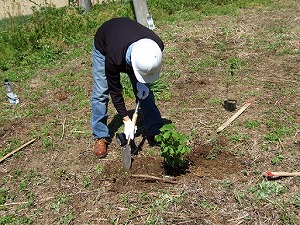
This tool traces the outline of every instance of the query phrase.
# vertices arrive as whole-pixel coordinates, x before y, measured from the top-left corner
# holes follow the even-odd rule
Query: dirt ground
[[[272,142],[266,141],[264,137],[271,129],[268,125],[272,117],[289,126],[300,124],[299,62],[299,22],[300,2],[287,5],[281,0],[283,7],[279,10],[245,10],[240,16],[234,17],[217,16],[197,21],[186,21],[175,24],[157,24],[157,32],[165,42],[165,48],[163,76],[172,76],[171,100],[167,101],[156,100],[163,118],[174,124],[179,131],[190,136],[191,154],[187,157],[188,165],[186,169],[181,171],[172,171],[166,170],[158,147],[150,147],[147,142],[143,143],[141,151],[134,156],[131,170],[127,173],[122,170],[120,148],[115,140],[110,144],[108,156],[104,159],[97,159],[92,153],[93,142],[90,134],[89,122],[90,108],[84,108],[70,113],[54,110],[48,117],[59,131],[64,125],[64,135],[49,133],[41,135],[48,136],[55,144],[52,151],[40,152],[44,145],[40,138],[23,150],[21,155],[8,158],[0,164],[1,186],[13,194],[6,203],[5,210],[0,211],[0,215],[14,214],[31,218],[34,224],[203,224],[207,225],[232,224],[300,224],[300,211],[290,202],[299,191],[299,177],[289,177],[275,181],[286,188],[282,195],[272,195],[263,201],[259,201],[252,190],[257,184],[269,180],[262,174],[267,171],[300,171],[300,138],[299,127],[281,140]],[[35,131],[45,123],[43,116],[33,119],[17,119],[0,129],[0,146],[2,150],[15,138],[28,140],[28,130]],[[70,82],[70,86],[79,86],[84,88],[88,99],[92,86],[90,62],[89,56],[83,56],[67,64],[62,63],[55,69],[48,69],[49,76],[71,69],[75,73],[84,71],[86,77],[82,80]],[[240,70],[236,70],[236,80],[227,89],[225,80],[228,75],[227,66],[212,62],[210,69],[201,69],[201,62],[209,55],[225,63],[228,57],[241,57],[246,63]],[[237,111],[248,101],[254,102],[238,118],[220,133],[216,133],[217,128],[235,113],[226,111],[220,101],[231,97],[237,100]],[[267,47],[279,40],[271,36],[272,28],[278,26],[292,30],[282,35],[288,53],[279,54],[280,43],[272,49]],[[49,99],[40,100],[36,104],[56,106],[72,99],[68,92],[64,98],[60,98],[54,90],[48,90]],[[28,83],[33,88],[40,88],[46,80],[38,77]],[[277,165],[272,164],[271,160],[279,151],[285,158]],[[260,126],[249,130],[245,125],[248,121],[261,121]],[[82,124],[82,128],[76,131],[70,121],[76,117]],[[27,176],[17,176],[17,171],[27,171]],[[115,111],[110,110],[110,122],[114,119]],[[25,190],[20,191],[22,181],[27,183]],[[134,108],[133,102],[128,100],[128,108]],[[142,140],[140,135],[135,141],[138,145]],[[72,66],[81,64],[81,68]],[[195,72],[196,66],[200,71]]]

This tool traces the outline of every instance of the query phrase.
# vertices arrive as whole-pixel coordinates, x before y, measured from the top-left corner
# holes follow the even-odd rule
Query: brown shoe
[[[105,139],[101,138],[103,139],[98,139],[95,141],[94,148],[94,154],[99,157],[102,158],[106,157],[107,153],[107,147],[108,143]]]

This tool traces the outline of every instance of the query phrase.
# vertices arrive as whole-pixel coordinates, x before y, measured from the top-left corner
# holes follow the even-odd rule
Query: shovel
[[[128,138],[126,145],[122,146],[121,150],[122,156],[122,165],[124,170],[127,171],[131,168],[131,145],[130,145],[133,140],[129,139]],[[136,105],[134,113],[132,117],[132,121],[135,127],[135,125],[137,120],[139,107],[140,103],[140,101],[138,100]]]

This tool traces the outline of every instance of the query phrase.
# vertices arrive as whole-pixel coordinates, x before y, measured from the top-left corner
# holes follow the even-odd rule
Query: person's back
[[[127,18],[114,18],[102,24],[95,34],[94,42],[96,49],[100,51],[104,56],[112,56],[115,58],[124,58],[123,55],[126,54],[126,51],[130,44],[139,40],[143,38],[147,38],[152,40],[156,42],[163,52],[164,46],[162,40],[151,30],[147,28],[135,21]]]

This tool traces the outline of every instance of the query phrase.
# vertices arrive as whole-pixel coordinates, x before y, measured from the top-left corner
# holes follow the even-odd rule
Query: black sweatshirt
[[[151,39],[157,43],[163,52],[164,45],[161,39],[151,30],[143,26],[137,22],[133,20],[126,18],[114,18],[102,24],[95,34],[94,41],[95,48],[101,52],[105,57],[105,70],[108,83],[109,91],[113,103],[118,113],[123,117],[127,116],[128,114],[122,94],[122,87],[120,81],[120,72],[128,73],[133,75],[133,68],[126,63],[126,52],[128,48],[132,43],[137,41],[143,38]]]

